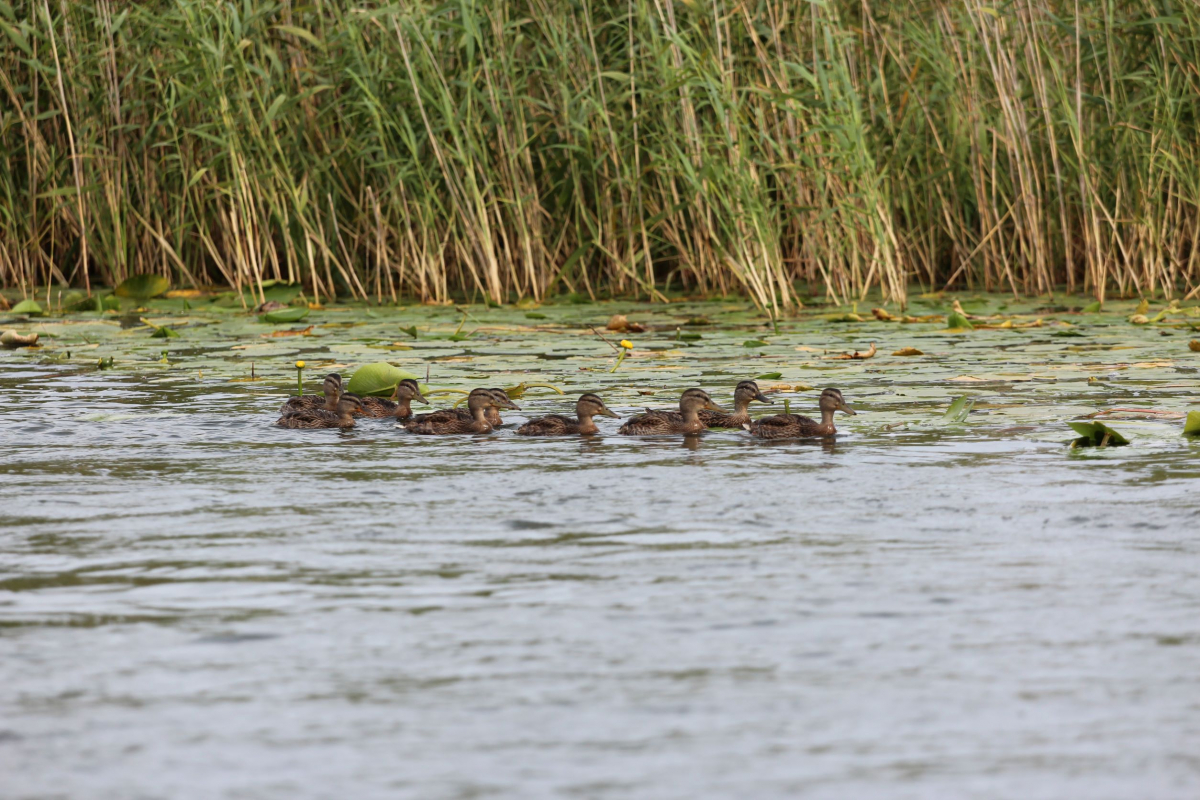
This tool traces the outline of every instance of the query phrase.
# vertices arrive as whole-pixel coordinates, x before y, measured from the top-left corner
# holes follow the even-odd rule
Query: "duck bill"
[[[730,413],[728,409],[721,406],[709,400],[705,405],[707,409],[721,413]]]
[[[850,415],[856,415],[856,411],[843,401],[838,407],[840,411]]]
[[[413,399],[417,400],[426,405],[430,405],[429,401],[421,394],[417,393]]]
[[[599,416],[600,415],[617,419],[620,419],[619,415],[618,415],[609,409],[605,408],[599,412]]]
[[[519,406],[514,403],[510,400],[504,404],[499,407],[515,410],[521,410]]]
[[[760,392],[755,395],[754,399],[758,401],[766,404],[770,404],[771,402],[767,397]]]

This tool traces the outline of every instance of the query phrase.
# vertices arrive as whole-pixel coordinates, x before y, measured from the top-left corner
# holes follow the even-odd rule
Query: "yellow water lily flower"
[[[631,341],[627,340],[621,340],[619,343],[621,347],[632,350],[634,345],[633,345]]]
[[[297,369],[301,369],[305,368],[305,363],[303,360],[299,360],[295,362],[295,365]]]

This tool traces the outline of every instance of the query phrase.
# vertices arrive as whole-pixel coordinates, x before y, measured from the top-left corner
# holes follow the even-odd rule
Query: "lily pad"
[[[178,338],[181,334],[170,328],[165,326],[156,327],[150,338]]]
[[[760,348],[768,346],[767,342],[760,340],[748,340],[743,343],[743,347],[750,348]]]
[[[1081,436],[1073,441],[1072,446],[1077,447],[1094,446],[1099,447],[1128,445],[1129,441],[1119,433],[1100,422],[1069,422],[1068,425]]]
[[[384,397],[391,395],[400,381],[407,379],[418,380],[419,376],[400,369],[386,362],[376,362],[362,366],[356,370],[346,385],[346,391],[361,395],[379,396]]]
[[[109,295],[103,298],[102,303],[103,310],[108,311],[119,311],[121,308],[121,303],[120,298],[115,295]]]
[[[755,380],[777,380],[782,378],[782,373],[778,372],[771,372],[767,373],[761,374],[755,377]]]
[[[947,317],[947,328],[954,329],[974,330],[974,326],[966,316],[956,311],[952,311]]]
[[[260,320],[268,323],[277,324],[283,324],[296,322],[304,318],[309,313],[309,309],[305,307],[290,307],[271,311],[260,316]]]
[[[143,300],[149,299],[165,293],[171,287],[168,278],[155,274],[132,275],[116,287],[114,291],[117,296]]]
[[[24,314],[30,316],[40,316],[44,313],[42,307],[35,301],[31,299],[25,299],[12,308],[11,312],[15,314]]]
[[[960,396],[953,401],[943,416],[942,420],[944,424],[958,424],[964,422],[972,409],[975,401],[971,398],[967,396]]]
[[[92,296],[74,300],[66,305],[67,311],[76,312],[102,311],[103,307],[100,297]]]
[[[1183,434],[1187,436],[1200,436],[1200,411],[1189,411],[1186,417]]]

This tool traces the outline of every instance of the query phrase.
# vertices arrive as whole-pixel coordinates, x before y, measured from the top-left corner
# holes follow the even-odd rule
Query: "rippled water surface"
[[[850,371],[837,382],[861,411],[833,442],[760,443],[736,432],[712,432],[697,440],[616,438],[612,419],[599,439],[523,440],[508,427],[489,437],[417,437],[374,419],[349,432],[280,430],[270,426],[287,383],[241,384],[188,372],[99,371],[0,354],[0,684],[0,794],[5,797],[818,798],[1191,798],[1200,794],[1200,447],[1149,423],[1132,447],[1071,455],[1054,412],[1030,419],[1038,395],[1088,411],[1088,382],[985,387],[980,402],[1010,400],[1016,417],[958,427],[884,424],[945,410],[905,396],[905,378]],[[730,357],[685,376],[650,377],[675,391],[698,382],[726,395],[746,368]],[[1182,410],[1195,401],[1191,374],[1169,374],[1149,403]],[[621,373],[595,375],[623,417],[647,402],[620,386]],[[574,394],[594,384],[570,362],[548,362],[546,375]],[[570,406],[554,395],[530,393],[509,421]]]

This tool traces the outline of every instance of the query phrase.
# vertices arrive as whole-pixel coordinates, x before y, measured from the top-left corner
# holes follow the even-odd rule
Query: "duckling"
[[[590,435],[599,432],[592,418],[597,415],[619,418],[617,414],[608,409],[601,398],[594,394],[588,393],[580,397],[576,405],[577,421],[561,415],[551,415],[531,420],[517,429],[517,435],[535,436],[571,435],[575,434]]]
[[[338,400],[342,393],[342,380],[339,373],[331,373],[324,377],[323,386],[323,395],[304,395],[290,398],[280,407],[280,413],[286,415],[316,409],[321,409],[331,412],[336,412]]]
[[[398,420],[406,420],[412,417],[411,401],[415,399],[427,405],[429,404],[425,397],[420,392],[417,382],[411,379],[404,379],[398,383],[391,399],[372,397],[363,397],[363,404],[366,416],[373,417],[393,417]]]
[[[489,407],[498,407],[501,401],[490,390],[481,388],[471,391],[467,402],[469,417],[464,417],[459,409],[448,409],[425,414],[411,420],[405,424],[405,429],[412,433],[432,435],[482,433],[491,433],[494,429],[486,415]]]
[[[758,438],[771,439],[811,437],[828,437],[836,434],[833,418],[836,410],[852,415],[857,414],[845,401],[840,390],[833,388],[826,388],[822,393],[819,400],[821,419],[819,423],[808,417],[791,414],[783,414],[766,417],[741,426]]]
[[[733,414],[723,414],[706,409],[699,411],[699,418],[709,428],[740,428],[745,424],[751,422],[748,410],[750,402],[756,400],[767,404],[771,403],[761,392],[756,382],[752,380],[745,380],[738,383],[734,395],[734,404],[735,408]]]
[[[678,433],[689,434],[696,434],[706,429],[705,423],[698,418],[699,410],[706,409],[723,413],[729,413],[727,409],[716,404],[704,390],[697,388],[693,388],[684,392],[679,401],[680,412],[651,412],[631,418],[617,432],[623,435],[645,435]]]
[[[494,428],[504,423],[499,414],[498,408],[508,408],[520,411],[520,407],[513,403],[504,390],[492,388],[494,389],[481,389],[473,390],[486,392],[497,400],[496,405],[487,407],[486,418]],[[411,417],[404,427],[424,422],[435,414],[441,417],[447,415],[455,415],[461,419],[469,422],[474,418],[468,409],[456,407],[418,415]]]
[[[509,397],[507,393],[503,388],[493,387],[488,390],[500,401],[498,407],[489,407],[487,415],[487,419],[494,427],[498,427],[504,424],[499,412],[499,408],[507,408],[516,410],[520,410]]]
[[[353,414],[357,413],[362,414],[364,411],[361,399],[358,395],[347,393],[341,395],[337,403],[336,411],[328,411],[322,408],[314,408],[283,415],[275,422],[277,426],[294,429],[349,428],[355,425]]]

